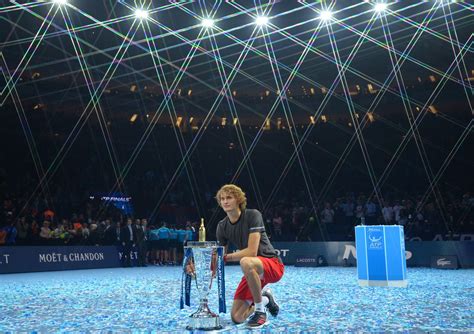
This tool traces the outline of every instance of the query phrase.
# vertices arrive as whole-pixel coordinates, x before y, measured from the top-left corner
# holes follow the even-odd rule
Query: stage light
[[[438,113],[438,110],[435,106],[431,105],[428,107],[428,111],[435,115]]]
[[[264,16],[259,16],[258,18],[257,16],[255,23],[259,26],[263,26],[267,24],[268,24],[269,20],[268,17]]]
[[[266,119],[265,121],[265,125],[264,130],[271,130],[271,123],[270,119]]]
[[[323,11],[321,11],[319,18],[324,21],[327,21],[331,19],[333,15],[332,12],[325,10]]]
[[[138,8],[139,9],[136,9],[134,13],[136,17],[136,18],[141,19],[147,19],[148,17],[148,12],[146,10]]]
[[[201,25],[206,28],[212,28],[214,25],[214,20],[212,19],[206,18],[201,21]]]
[[[373,112],[368,112],[367,115],[368,118],[371,123],[374,122],[374,117]]]
[[[53,3],[60,5],[65,5],[67,4],[67,0],[53,0]]]
[[[386,10],[388,6],[386,3],[378,3],[374,5],[374,10],[379,13],[380,13]]]

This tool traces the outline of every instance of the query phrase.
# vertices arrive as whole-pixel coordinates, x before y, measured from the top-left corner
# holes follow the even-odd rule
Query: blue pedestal
[[[406,275],[406,262],[404,236],[403,226],[393,225],[389,226],[379,225],[373,226],[356,226],[355,231],[357,262],[358,281],[360,286],[387,286],[406,287],[408,283]]]

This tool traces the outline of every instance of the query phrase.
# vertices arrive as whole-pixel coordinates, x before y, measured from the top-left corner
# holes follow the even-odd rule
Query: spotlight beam
[[[434,185],[438,184],[440,178],[464,142],[470,132],[472,128],[473,119],[471,119],[469,125],[465,129],[443,162],[443,163],[434,177],[433,180]],[[454,35],[451,40],[458,42],[458,37],[456,31],[454,20],[452,16],[451,10],[449,6],[447,6],[448,16],[445,10],[445,6],[442,7],[447,29],[448,33],[451,38],[451,34],[450,23],[453,29]],[[460,77],[462,78],[465,74],[467,79],[469,76],[464,59],[465,58],[461,58],[462,67],[457,58],[457,54],[454,41],[451,45],[453,53]],[[423,195],[418,208],[422,208],[425,204],[429,196],[433,190],[430,184]],[[471,95],[469,93],[467,87],[463,87],[472,113],[474,113],[471,101],[471,97],[473,91],[469,80],[466,80],[471,88]],[[462,73],[462,69],[463,68],[466,73]],[[449,16],[451,20],[447,20]]]
[[[197,39],[197,43],[191,43],[191,49],[182,65],[178,70],[178,74],[174,79],[170,86],[170,90],[166,93],[164,98],[146,129],[125,165],[122,171],[123,178],[125,177],[136,160],[144,145],[157,123],[156,121],[160,118],[164,110],[164,108],[168,103],[182,78],[186,72],[188,67],[196,52],[200,48],[199,43],[202,41],[205,30],[201,30]],[[187,162],[192,145],[191,146],[186,152],[186,153],[172,178],[159,201],[159,204],[152,210],[152,217],[157,209],[173,184],[178,174],[178,171],[181,170],[183,163]],[[161,25],[159,22],[150,18],[151,22],[159,26]],[[202,128],[201,128],[197,135],[201,134]],[[114,190],[117,185],[116,183],[113,187]],[[195,140],[199,141],[196,135]],[[177,65],[171,63],[174,67]]]
[[[161,87],[165,87],[166,92],[171,90],[161,61],[155,41],[153,38],[146,38],[149,50],[155,69],[157,77]],[[197,190],[197,183],[193,168],[189,161],[186,162],[184,167],[192,193],[193,198],[196,204],[200,218],[204,216],[199,204],[200,202]],[[184,152],[187,148],[186,142],[182,133],[177,127],[173,127],[174,134],[179,148],[181,159],[184,159]],[[178,117],[173,99],[169,99],[166,108],[173,124],[175,124]],[[153,36],[149,22],[145,22],[147,27],[143,26],[145,37],[149,36]]]
[[[318,84],[313,82],[313,81],[303,75],[299,74],[300,77],[308,82],[317,86],[318,86]],[[366,78],[366,80],[369,80],[376,83],[376,84],[380,84],[378,82],[373,80],[372,78]],[[397,91],[390,89],[389,90],[390,92],[396,94],[397,94]],[[364,78],[363,74],[357,74],[356,72],[356,75],[358,75]],[[235,40],[239,43],[241,43],[241,41],[236,39],[233,40]],[[255,52],[259,54],[258,51],[259,50],[252,50]],[[355,73],[354,70],[350,69],[349,70],[354,73]],[[284,67],[286,68],[284,64],[280,65]],[[183,10],[185,10],[185,8],[180,8]],[[177,35],[178,37],[182,39],[182,38]],[[451,80],[454,78],[450,77]],[[228,36],[231,37],[232,39],[232,36]],[[189,42],[190,41],[186,42],[189,43]],[[292,70],[290,69],[289,69],[290,71]],[[327,59],[330,60],[332,59]],[[291,39],[291,36],[290,37]],[[324,58],[324,55],[323,56]]]
[[[179,174],[183,164],[189,157],[195,149],[197,145],[205,130],[203,130],[210,121],[212,117],[216,111],[222,100],[225,94],[218,94],[217,98],[211,107],[210,110],[203,123],[203,127],[200,128],[193,142],[187,151],[185,156],[176,170],[167,186],[152,212],[152,217],[161,204],[163,200],[166,196],[169,190],[174,183],[176,178]],[[232,83],[236,76],[239,71],[240,67],[245,59],[251,48],[247,46],[244,50],[240,53],[239,58],[234,65],[232,71],[229,75],[227,82],[228,86]],[[252,38],[248,41],[247,45],[251,45],[251,43],[256,39]],[[252,37],[256,32],[256,28],[252,32]]]
[[[264,212],[265,212],[272,202],[274,197],[278,191],[291,168],[296,158],[296,152],[302,149],[315,125],[311,124],[305,131],[301,139],[298,147],[296,147],[290,158],[284,167],[283,171],[272,190],[266,202]],[[336,87],[339,85],[340,77],[336,77],[324,98],[316,111],[313,115],[314,119],[319,119],[324,109],[335,92]],[[342,66],[341,72],[345,73],[349,67],[363,43],[364,38],[360,35],[355,45],[352,49],[344,64]],[[367,34],[372,28],[375,21],[375,16],[372,16],[364,30],[364,34]],[[317,199],[318,203],[323,197],[321,191]]]
[[[444,5],[442,8],[446,25],[447,31],[451,41],[451,47],[455,58],[457,54],[455,44],[459,44],[459,39],[456,30],[455,22],[452,16],[451,10],[449,6],[447,6],[447,10],[449,15],[447,15]],[[464,58],[461,58],[461,63],[457,62],[458,71],[460,78],[465,77],[466,83],[467,81],[467,86],[464,86],[464,90],[466,95],[467,101],[471,110],[471,112],[474,116],[474,111],[473,106],[471,102],[471,98],[474,94],[473,88],[469,79],[469,72],[465,63]],[[449,16],[450,20],[447,20]]]
[[[94,92],[95,90],[93,78],[86,63],[83,51],[75,32],[72,21],[67,8],[61,9],[66,27],[69,32],[69,36],[81,68],[84,79],[86,83],[89,94],[92,102],[94,99]],[[92,104],[92,108],[95,112],[99,122],[99,124],[108,154],[116,180],[119,184],[120,191],[122,190],[124,185],[119,176],[119,171],[120,169],[119,162],[109,129],[104,116],[104,112],[98,99]]]
[[[17,66],[6,83],[5,88],[0,92],[0,96],[6,95],[1,101],[0,106],[4,106],[3,105],[10,94],[13,88],[16,84],[27,67],[31,60],[41,43],[47,31],[51,25],[52,20],[56,15],[59,9],[57,7],[49,20],[50,15],[53,10],[53,7],[51,7],[48,12],[45,19],[42,21],[41,25]],[[23,7],[20,3],[14,2],[16,5]]]
[[[414,126],[419,115],[415,116],[411,103],[405,99],[408,95],[401,69],[398,65],[398,61],[397,56],[389,52],[389,57],[392,65],[395,71],[396,82],[401,94],[402,101],[408,121],[411,124],[407,136],[411,136],[414,138],[417,149],[430,187],[440,208],[440,213],[444,223],[447,224],[446,216],[444,210],[445,206],[439,190],[436,184],[433,184],[434,174],[422,140],[418,130],[418,126]],[[386,17],[381,17],[383,33],[387,44],[394,48],[393,41],[391,38],[391,30],[386,26],[387,22]],[[426,109],[422,112],[426,113]]]
[[[410,56],[404,54],[397,50],[391,50],[404,58],[408,56],[408,59],[416,64],[436,73],[440,75],[445,75],[445,73],[427,64],[421,62]],[[286,38],[294,42],[303,47],[305,47],[306,43],[298,38],[298,37],[288,33],[282,29],[280,31],[276,28],[274,29]],[[350,72],[363,79],[376,84],[380,86],[382,83],[375,79],[370,77],[354,68],[349,68]],[[334,59],[317,48],[312,48],[312,51],[317,55],[333,63],[334,63]],[[344,23],[340,20],[336,20],[335,22],[352,31],[359,35],[362,33],[360,31]],[[387,46],[383,43],[367,35],[363,37],[375,44],[386,48]],[[450,76],[449,79],[461,85],[465,84],[463,81],[457,78]],[[302,79],[313,84],[315,83],[310,79],[301,74],[299,74]],[[259,50],[255,49],[253,52],[265,58],[267,57]],[[398,95],[399,92],[389,87],[390,92]],[[233,39],[238,43],[242,44],[241,41],[229,35],[228,37]],[[238,4],[234,3],[230,4],[238,9],[242,8]],[[280,65],[291,71],[291,69],[286,67],[286,65],[282,64]]]
[[[315,84],[313,82],[309,81],[307,82]],[[453,77],[449,78],[452,79],[452,78]],[[307,80],[306,78],[305,80]],[[317,86],[317,83],[316,84]]]
[[[315,84],[318,88],[318,84],[313,82],[307,78],[304,78],[302,75],[302,78],[312,84]],[[453,78],[451,77],[448,79],[453,80]],[[368,80],[370,80],[369,78]]]
[[[365,35],[364,38],[373,43],[385,49],[387,49],[391,52],[396,54],[402,58],[407,58],[411,62],[441,76],[445,75],[446,72],[444,72],[430,65],[419,60],[396,49],[393,49],[388,45],[368,35]],[[346,24],[341,21],[336,20],[336,23],[340,25],[348,30],[353,32],[357,34],[357,35],[361,35],[361,33],[358,29],[353,27]],[[449,76],[451,81],[461,85],[466,85],[463,81],[455,77]],[[366,75],[359,71],[354,69],[354,74],[362,78]],[[423,26],[418,29],[424,31],[422,32],[427,32],[427,26]],[[365,79],[377,84],[377,80],[370,78]],[[465,48],[466,44],[460,46],[460,48]],[[320,52],[322,57],[327,57],[321,52]],[[467,46],[470,50],[472,48],[468,45]],[[444,41],[449,42],[449,38]]]
[[[351,152],[356,142],[356,134],[354,133],[339,159],[322,188],[321,193],[321,198],[325,197],[342,165],[343,162]],[[395,69],[393,69],[385,81],[380,87],[381,87],[368,109],[369,110],[376,110],[379,104],[386,92],[391,90],[390,86],[395,78]],[[402,53],[408,56],[416,45],[425,30],[419,28],[412,37],[405,49]],[[423,26],[428,25],[438,8],[438,4],[434,4],[428,13],[424,18],[421,24]],[[368,123],[367,114],[365,114],[361,124],[363,129]],[[400,58],[399,60],[398,67],[401,67],[408,58]],[[362,38],[368,34],[362,33],[358,35]],[[418,105],[422,106],[421,101]],[[383,175],[379,178],[382,179]],[[383,184],[379,186],[381,188]]]
[[[438,73],[440,72],[436,69],[432,68],[426,68],[432,71],[435,71],[433,72],[441,75],[442,75],[442,73]],[[452,79],[456,79],[454,78],[449,78]],[[92,17],[91,19],[93,19]],[[109,29],[110,31],[110,28]]]
[[[219,73],[219,77],[222,85],[225,90],[227,103],[233,119],[238,119],[238,114],[234,99],[232,95],[231,88],[228,84],[229,80],[226,71],[219,49],[219,46],[214,35],[211,35],[211,44],[215,57],[214,57]],[[258,183],[258,179],[255,172],[252,161],[248,160],[245,164],[249,173],[252,187],[256,196],[258,207],[263,207],[263,201],[260,189]],[[238,121],[235,128],[240,147],[244,156],[249,149],[241,125]],[[232,180],[231,183],[235,183]]]
[[[383,207],[383,198],[380,189],[377,185],[377,177],[375,173],[372,161],[369,154],[361,128],[359,120],[355,116],[356,111],[352,99],[350,92],[349,85],[346,78],[344,69],[341,65],[341,59],[339,51],[337,47],[337,43],[332,30],[332,26],[328,24],[328,35],[330,39],[331,46],[338,71],[338,76],[341,82],[352,122],[354,126],[355,135],[360,147],[370,180],[372,184],[373,190],[380,206]]]
[[[403,140],[397,148],[389,163],[379,178],[380,188],[384,185],[390,172],[401,157],[401,155],[411,139],[411,135],[406,135],[406,132],[403,136]],[[432,93],[425,104],[419,104],[422,113],[418,116],[414,125],[419,127],[419,125],[426,115],[425,111],[427,107],[436,99],[445,83],[446,83],[447,77],[443,77],[439,84]],[[340,161],[345,159],[350,153],[355,143],[355,135],[350,139],[349,143],[341,155],[337,164],[339,167],[332,172],[326,183],[330,182],[331,184],[340,168]],[[388,90],[388,86],[384,88],[380,89],[368,110],[372,110],[377,107],[373,107],[374,104],[378,103],[382,97],[384,93]],[[455,70],[454,61],[453,62],[446,72],[450,75]],[[468,48],[464,48],[457,56],[463,58],[468,51]],[[326,184],[323,187],[327,192],[330,186],[325,187]],[[368,121],[367,118],[364,116],[365,125]],[[468,42],[472,42],[472,35]],[[390,83],[394,79],[393,74]],[[387,78],[386,82],[388,82]]]
[[[164,190],[162,195],[152,211],[152,216],[154,216],[164,200],[172,186],[175,182],[181,171],[184,163],[188,160],[196,148],[205,131],[205,129],[211,120],[218,108],[223,99],[225,94],[218,94],[217,98],[212,105],[209,111],[204,120],[202,127],[198,131],[193,141],[186,152],[185,156],[177,167],[175,172],[172,176],[168,184]],[[233,81],[239,72],[240,67],[243,63],[250,50],[250,47],[246,47],[242,52],[236,62],[233,69],[229,75],[227,82],[228,85],[231,85]],[[256,29],[252,30],[252,35],[256,33]],[[251,45],[254,39],[250,39],[249,44]]]
[[[452,79],[451,77],[450,79]],[[309,81],[308,80],[308,82],[309,82]],[[311,83],[311,82],[310,81],[310,83]]]
[[[225,66],[221,56],[220,49],[216,39],[214,31],[209,36],[213,56],[222,86],[221,93],[225,95],[226,101],[233,119],[238,121],[239,117],[235,101],[234,100],[229,82],[229,76],[227,75]],[[246,165],[250,178],[252,189],[255,195],[258,207],[263,207],[263,201],[257,177],[251,160]],[[248,149],[246,140],[240,122],[234,122],[234,128],[236,132],[238,140],[243,156]],[[207,53],[207,50],[203,50],[204,53]],[[194,16],[192,11],[190,15]]]
[[[286,93],[294,76],[292,77],[284,83],[281,75],[280,68],[277,63],[276,56],[271,39],[268,36],[269,42],[265,36],[263,36],[268,57],[270,59],[269,63],[272,69],[273,74],[276,86],[280,93],[277,100],[282,105],[286,120],[289,125],[290,136],[293,144],[302,174],[306,190],[310,199],[314,213],[318,213],[315,206],[314,193],[314,185],[309,170],[304,153],[298,150],[297,149],[301,142],[297,132],[296,127]],[[310,46],[314,43],[315,38],[320,31],[320,29],[316,29],[305,49],[296,65],[297,69],[292,71],[292,73],[298,72],[297,71],[309,53]],[[261,128],[263,131],[264,122]]]
[[[25,136],[30,154],[33,161],[38,178],[41,179],[45,173],[43,164],[39,153],[37,148],[38,146],[33,135],[29,121],[27,116],[23,107],[22,101],[18,92],[17,87],[13,86],[11,96],[15,110],[17,113],[23,132]],[[0,59],[2,63],[3,70],[1,72],[4,80],[7,82],[10,71],[6,62],[4,55],[0,51]],[[41,189],[42,192],[48,200],[51,200],[51,193],[48,184],[41,186]],[[23,208],[19,213],[19,215],[23,214]]]
[[[474,121],[472,118],[469,123],[466,127],[453,147],[443,162],[433,180],[434,183],[437,184],[454,157],[461,147],[465,140],[466,140],[473,130],[474,125]],[[418,209],[424,207],[428,198],[432,191],[431,184],[423,194],[419,204]]]
[[[469,48],[469,44],[468,42],[465,46],[468,48]],[[362,33],[361,36],[362,36],[366,35]],[[406,52],[403,53],[406,54]],[[426,19],[425,20],[426,22]],[[336,96],[337,98],[337,95]]]
[[[164,97],[164,98],[157,109],[152,119],[148,125],[128,160],[122,170],[122,177],[126,176],[136,160],[145,143],[148,139],[157,123],[157,121],[163,113],[165,108],[168,104],[182,78],[186,72],[189,65],[195,54],[199,48],[199,44],[202,39],[200,37],[204,34],[204,30],[201,30],[198,40],[198,43],[193,45],[185,60],[179,69],[178,74],[174,79]],[[175,174],[173,179],[168,185],[163,194],[167,193],[174,182],[174,178],[178,175]],[[185,155],[177,169],[178,170],[183,166],[183,162],[187,162],[188,155]],[[150,19],[151,23],[159,24],[156,20]],[[162,195],[160,203],[164,197]]]
[[[135,28],[135,31],[130,38],[128,37],[133,28],[133,24],[129,30],[119,49],[105,74],[98,85],[94,92],[94,95],[86,106],[84,110],[68,136],[43,176],[36,187],[32,192],[25,205],[28,205],[44,182],[49,183],[52,178],[64,159],[90,117],[92,113],[90,107],[93,103],[95,99],[99,99],[110,81],[124,56],[137,30]],[[129,43],[125,47],[123,51],[122,48],[128,39]],[[111,72],[111,76],[107,78],[107,75]],[[113,64],[115,68],[111,70]],[[107,83],[103,84],[105,80]]]
[[[36,2],[32,3],[23,3],[21,7],[17,5],[5,6],[0,8],[0,14],[7,13],[15,11],[20,11],[25,9],[23,8],[31,8],[48,5],[48,3],[46,2]]]

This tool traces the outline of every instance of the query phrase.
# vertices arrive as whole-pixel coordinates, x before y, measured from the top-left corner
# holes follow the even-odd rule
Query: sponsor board
[[[33,247],[25,246],[18,246],[14,247],[4,247],[0,248],[0,273],[13,273],[62,270],[116,267],[120,265],[119,255],[116,247],[110,246],[97,247],[93,246],[69,246],[43,247],[37,246]]]
[[[17,246],[13,247],[0,247],[0,273],[15,273],[41,271],[120,267],[123,253],[114,246],[74,246],[40,247]],[[273,244],[283,262],[288,265],[295,265],[297,258],[316,258],[320,255],[326,259],[328,266],[356,265],[357,255],[355,244],[351,242],[274,242]],[[418,241],[412,242],[408,241],[404,243],[407,266],[416,266],[431,267],[432,256],[441,257],[440,267],[447,267],[448,256],[457,255],[457,266],[463,268],[474,268],[474,241]],[[134,249],[131,253],[132,264],[139,256]]]
[[[458,267],[458,261],[457,256],[453,255],[438,255],[436,256],[432,256],[431,261],[431,266],[432,268],[443,269],[457,269]]]
[[[414,236],[407,238],[407,241],[460,241],[474,241],[474,234],[462,234],[455,233],[451,234],[437,234],[429,240],[426,239],[418,236]]]
[[[296,259],[295,266],[298,267],[318,267],[318,259],[315,257],[299,257],[297,258]]]
[[[325,258],[330,266],[339,266],[348,265],[355,266],[357,262],[357,256],[355,242],[274,242],[273,245],[278,251],[284,263],[288,265],[295,265],[297,257],[315,257],[320,254]],[[408,267],[431,267],[431,256],[448,255],[456,254],[458,261],[458,265],[462,268],[474,268],[474,242],[470,241],[418,241],[412,242],[408,241],[403,243],[402,249],[404,249]]]

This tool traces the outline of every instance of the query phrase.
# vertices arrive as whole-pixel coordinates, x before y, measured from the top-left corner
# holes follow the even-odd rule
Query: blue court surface
[[[278,318],[270,318],[270,324],[257,332],[272,332],[358,331],[369,332],[392,331],[418,332],[449,331],[474,332],[474,270],[436,270],[424,268],[408,268],[409,288],[358,287],[356,268],[327,267],[323,268],[298,268],[287,266],[284,278],[272,287],[281,308]],[[179,309],[181,271],[180,267],[149,267],[145,268],[123,268],[2,275],[0,287],[0,332],[13,331],[68,332],[72,331],[155,332],[185,332],[187,317],[197,306],[195,290],[193,288],[191,308]],[[226,291],[228,311],[230,311],[233,293],[241,276],[239,266],[226,267]],[[246,332],[245,327],[232,325],[229,313],[222,314],[222,321],[225,327],[221,332]],[[214,295],[210,298],[211,310],[217,311],[217,285],[213,284]]]

